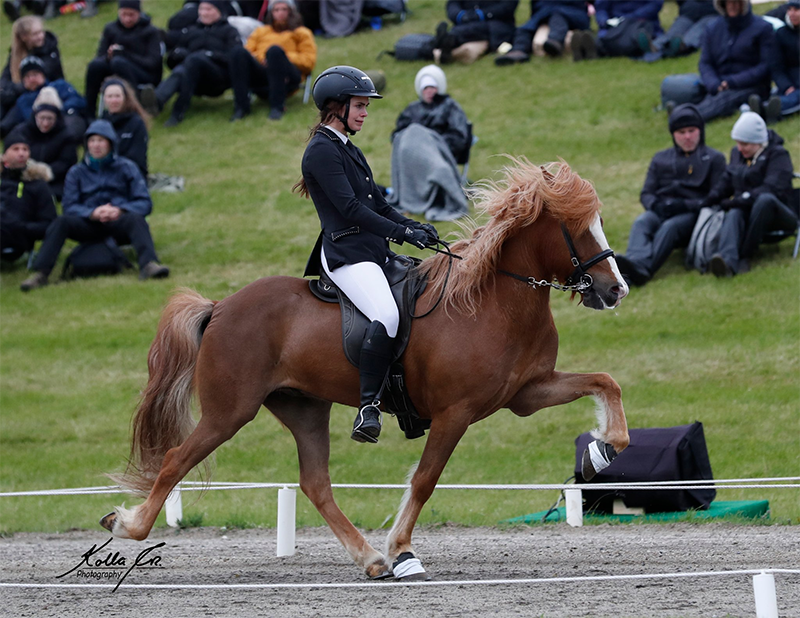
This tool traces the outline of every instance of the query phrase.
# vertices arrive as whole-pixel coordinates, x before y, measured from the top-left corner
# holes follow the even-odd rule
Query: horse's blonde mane
[[[484,181],[473,188],[477,214],[489,216],[489,222],[479,227],[473,221],[463,226],[470,237],[463,237],[451,244],[451,252],[461,256],[463,260],[454,260],[442,299],[443,305],[474,315],[477,310],[485,284],[496,270],[503,244],[523,228],[534,223],[545,210],[558,220],[564,222],[571,234],[580,235],[589,228],[600,208],[600,203],[593,185],[574,173],[563,160],[541,166],[532,164],[527,158],[508,156],[510,163],[502,168],[503,176],[499,181]],[[419,267],[428,277],[434,299],[441,295],[448,269],[448,257],[440,254],[425,260]]]

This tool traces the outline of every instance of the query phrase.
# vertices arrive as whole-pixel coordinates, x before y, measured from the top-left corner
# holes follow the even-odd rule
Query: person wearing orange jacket
[[[302,80],[310,74],[316,63],[317,49],[313,34],[309,29],[303,26],[302,18],[296,8],[294,0],[274,0],[270,2],[266,25],[258,28],[250,35],[244,48],[234,50],[229,59],[229,71],[234,92],[235,107],[231,122],[239,120],[250,114],[250,91],[255,92],[259,97],[268,99],[270,108],[269,119],[278,120],[283,116],[286,97],[297,90]]]

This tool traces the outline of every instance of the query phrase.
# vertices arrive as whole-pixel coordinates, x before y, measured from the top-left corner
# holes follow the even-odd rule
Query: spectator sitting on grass
[[[138,101],[132,88],[125,80],[116,77],[112,77],[105,80],[102,87],[102,93],[104,108],[102,117],[112,124],[119,139],[117,151],[118,155],[132,160],[138,167],[143,177],[147,180],[148,170],[147,158],[148,150],[148,123],[150,119]]]
[[[424,214],[427,219],[434,221],[452,220],[466,215],[468,208],[455,158],[469,146],[468,120],[461,106],[448,95],[446,77],[441,68],[434,64],[421,68],[415,79],[415,87],[419,100],[412,102],[399,116],[392,137],[392,179],[393,191],[387,201],[401,212]]]
[[[158,29],[151,24],[150,17],[141,13],[140,0],[119,0],[118,19],[105,25],[96,56],[88,65],[86,71],[86,86],[87,112],[90,117],[96,116],[98,94],[103,80],[114,74],[124,79],[136,89],[139,85],[150,84],[156,87],[162,80],[162,66],[161,39]]]
[[[316,63],[317,49],[312,32],[303,26],[302,18],[296,9],[294,0],[272,0],[269,5],[267,24],[258,28],[250,35],[244,48],[238,47],[232,50],[229,57],[229,66],[235,102],[234,113],[230,121],[238,120],[250,114],[250,90],[263,97],[268,97],[270,110],[269,119],[278,120],[283,116],[286,97],[298,89],[300,82],[310,74]]]
[[[720,179],[725,169],[725,156],[705,144],[705,124],[696,107],[691,104],[684,104],[675,108],[669,118],[669,128],[674,146],[656,154],[650,164],[640,198],[645,211],[634,222],[630,232],[626,253],[617,255],[616,260],[622,274],[628,284],[640,286],[648,282],[665,262],[674,249],[688,246],[702,201]]]
[[[659,19],[659,13],[663,5],[663,0],[597,0],[595,17],[599,28],[596,38],[590,31],[578,31],[573,34],[572,43],[573,59],[577,61],[602,57],[616,57],[620,56],[639,57],[652,49],[652,39],[663,32]]]
[[[736,143],[725,171],[704,202],[704,206],[719,205],[726,213],[720,234],[719,250],[709,262],[710,270],[718,277],[728,277],[749,270],[749,262],[768,232],[778,230],[791,232],[797,229],[799,215],[788,206],[792,190],[793,167],[790,154],[783,146],[783,138],[768,128],[763,118],[755,112],[750,111],[742,114],[732,128],[731,137]]]
[[[502,43],[511,41],[514,35],[515,21],[515,13],[519,0],[448,0],[446,7],[446,14],[454,26],[450,27],[447,21],[443,21],[438,24],[433,47],[441,51],[440,62],[449,63],[452,59],[452,50],[464,44],[477,41],[487,41],[489,51],[495,51]]]
[[[50,189],[56,199],[60,201],[62,197],[64,184],[67,172],[77,161],[77,146],[65,125],[62,110],[62,103],[55,89],[51,87],[46,87],[41,90],[34,103],[32,117],[26,122],[14,129],[6,140],[12,139],[12,134],[21,133],[30,148],[31,158],[40,164],[49,167],[51,180],[49,181]]]
[[[679,2],[679,15],[665,33],[653,39],[651,50],[645,53],[642,59],[648,62],[653,62],[663,58],[676,57],[690,54],[699,49],[701,45],[703,34],[706,28],[718,15],[712,3],[708,0],[683,0]]]
[[[173,127],[182,122],[190,104],[192,96],[201,95],[216,97],[221,95],[231,86],[228,65],[229,56],[232,50],[241,46],[241,40],[236,29],[228,23],[225,17],[225,3],[218,0],[202,0],[198,6],[198,21],[176,33],[175,47],[168,57],[168,66],[173,69],[171,75],[155,89],[142,89],[142,102],[148,113],[159,113],[174,95],[178,95],[169,118],[163,126]]]
[[[533,39],[537,30],[541,25],[546,24],[550,27],[548,37],[543,46],[545,53],[552,57],[561,56],[564,48],[565,40],[569,30],[587,30],[591,27],[586,3],[569,0],[536,0],[531,3],[531,18],[524,24],[516,28],[514,32],[512,49],[507,53],[496,58],[494,63],[500,66],[530,61]]]
[[[110,237],[119,244],[132,244],[138,256],[140,279],[161,278],[169,276],[169,269],[158,261],[149,227],[145,218],[152,211],[152,203],[145,181],[136,165],[128,159],[116,155],[114,149],[118,138],[112,126],[107,120],[96,120],[86,129],[85,158],[68,172],[63,201],[63,216],[57,218],[49,227],[33,265],[34,274],[20,284],[23,292],[47,286],[50,274],[67,239],[72,239],[82,243],[100,241]]]
[[[27,56],[35,56],[42,60],[46,80],[53,81],[64,78],[57,38],[52,32],[45,31],[42,19],[35,16],[24,16],[15,21],[12,28],[11,47],[7,62],[0,77],[0,118],[4,117],[14,105],[18,97],[26,91],[22,83],[22,76],[20,72],[20,65]]]
[[[49,224],[56,219],[56,209],[47,182],[50,176],[47,167],[30,160],[30,148],[21,133],[11,134],[6,141],[2,161],[2,172],[0,176],[0,256],[4,262],[13,262],[26,252],[32,249],[35,241],[42,239]]]
[[[771,63],[772,77],[776,85],[778,94],[770,98],[766,107],[766,119],[768,123],[773,122],[783,116],[797,113],[800,109],[800,0],[791,0],[788,4],[785,20],[786,25],[775,32],[776,42],[776,57]]]
[[[76,142],[80,140],[80,136],[85,129],[86,123],[83,116],[85,101],[72,85],[60,78],[49,83],[46,77],[44,64],[41,59],[36,56],[27,56],[20,65],[20,70],[23,85],[26,91],[18,98],[14,106],[0,123],[0,134],[3,138],[14,128],[27,120],[32,116],[34,103],[42,89],[46,86],[51,86],[56,90],[63,105],[62,111],[65,115],[65,123],[70,134]]]
[[[714,0],[714,6],[722,16],[710,24],[705,32],[699,64],[699,71],[706,94],[697,106],[705,121],[733,114],[754,94],[764,100],[770,89],[770,75],[769,60],[775,57],[775,37],[772,26],[762,18],[752,14],[749,0]]]

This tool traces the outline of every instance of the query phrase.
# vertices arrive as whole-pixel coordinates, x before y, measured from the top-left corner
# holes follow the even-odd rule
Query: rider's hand
[[[404,240],[422,249],[426,248],[428,244],[428,233],[420,229],[415,229],[411,227],[406,227],[405,232]]]
[[[431,245],[435,244],[439,240],[439,236],[437,230],[433,225],[429,223],[425,223],[419,227],[428,234],[428,244]]]

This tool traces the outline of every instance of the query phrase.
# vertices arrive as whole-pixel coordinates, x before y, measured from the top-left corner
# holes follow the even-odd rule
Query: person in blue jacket
[[[321,73],[314,84],[312,94],[320,113],[318,122],[313,129],[302,160],[302,178],[293,188],[312,200],[319,216],[322,230],[304,275],[318,275],[323,270],[371,322],[365,337],[359,364],[361,404],[350,438],[360,442],[376,443],[381,430],[380,396],[392,359],[392,348],[399,324],[399,312],[381,266],[390,258],[389,241],[401,244],[406,241],[422,249],[439,238],[434,227],[404,217],[387,203],[361,150],[357,148],[349,137],[362,129],[370,100],[382,98],[367,74],[351,66],[334,66]]]
[[[699,71],[706,94],[697,106],[705,121],[735,113],[753,94],[765,100],[770,90],[770,60],[775,57],[775,37],[772,26],[765,20],[752,14],[749,0],[714,0],[714,6],[722,16],[710,24],[705,32],[699,64]]]
[[[23,291],[28,291],[46,286],[63,245],[68,238],[82,243],[100,241],[110,237],[119,244],[132,244],[137,254],[141,279],[168,277],[169,269],[158,261],[149,227],[145,218],[152,211],[152,203],[145,181],[135,163],[114,153],[118,138],[111,123],[106,120],[95,120],[85,132],[85,155],[83,160],[71,168],[67,175],[62,204],[64,214],[53,222],[46,231],[44,240],[33,264],[34,274],[20,284]]]
[[[577,61],[599,57],[616,57],[620,56],[639,57],[652,50],[652,39],[663,33],[659,18],[659,14],[664,0],[597,0],[595,17],[599,28],[596,38],[590,31],[579,31],[574,33],[572,41],[573,59]]]
[[[79,142],[86,125],[83,115],[86,105],[85,100],[70,83],[63,79],[48,81],[46,77],[45,66],[42,60],[36,56],[27,56],[20,64],[20,72],[25,92],[19,96],[14,106],[3,119],[0,125],[0,136],[5,137],[12,129],[28,120],[33,114],[33,106],[42,88],[49,86],[55,89],[62,103],[65,123],[74,140]]]
[[[505,54],[498,56],[495,60],[495,65],[502,66],[530,60],[534,35],[539,27],[545,23],[550,27],[548,37],[543,46],[545,53],[552,57],[562,56],[566,37],[569,30],[588,30],[590,26],[587,3],[570,0],[531,0],[531,17],[526,23],[516,28],[513,35],[512,49]]]

